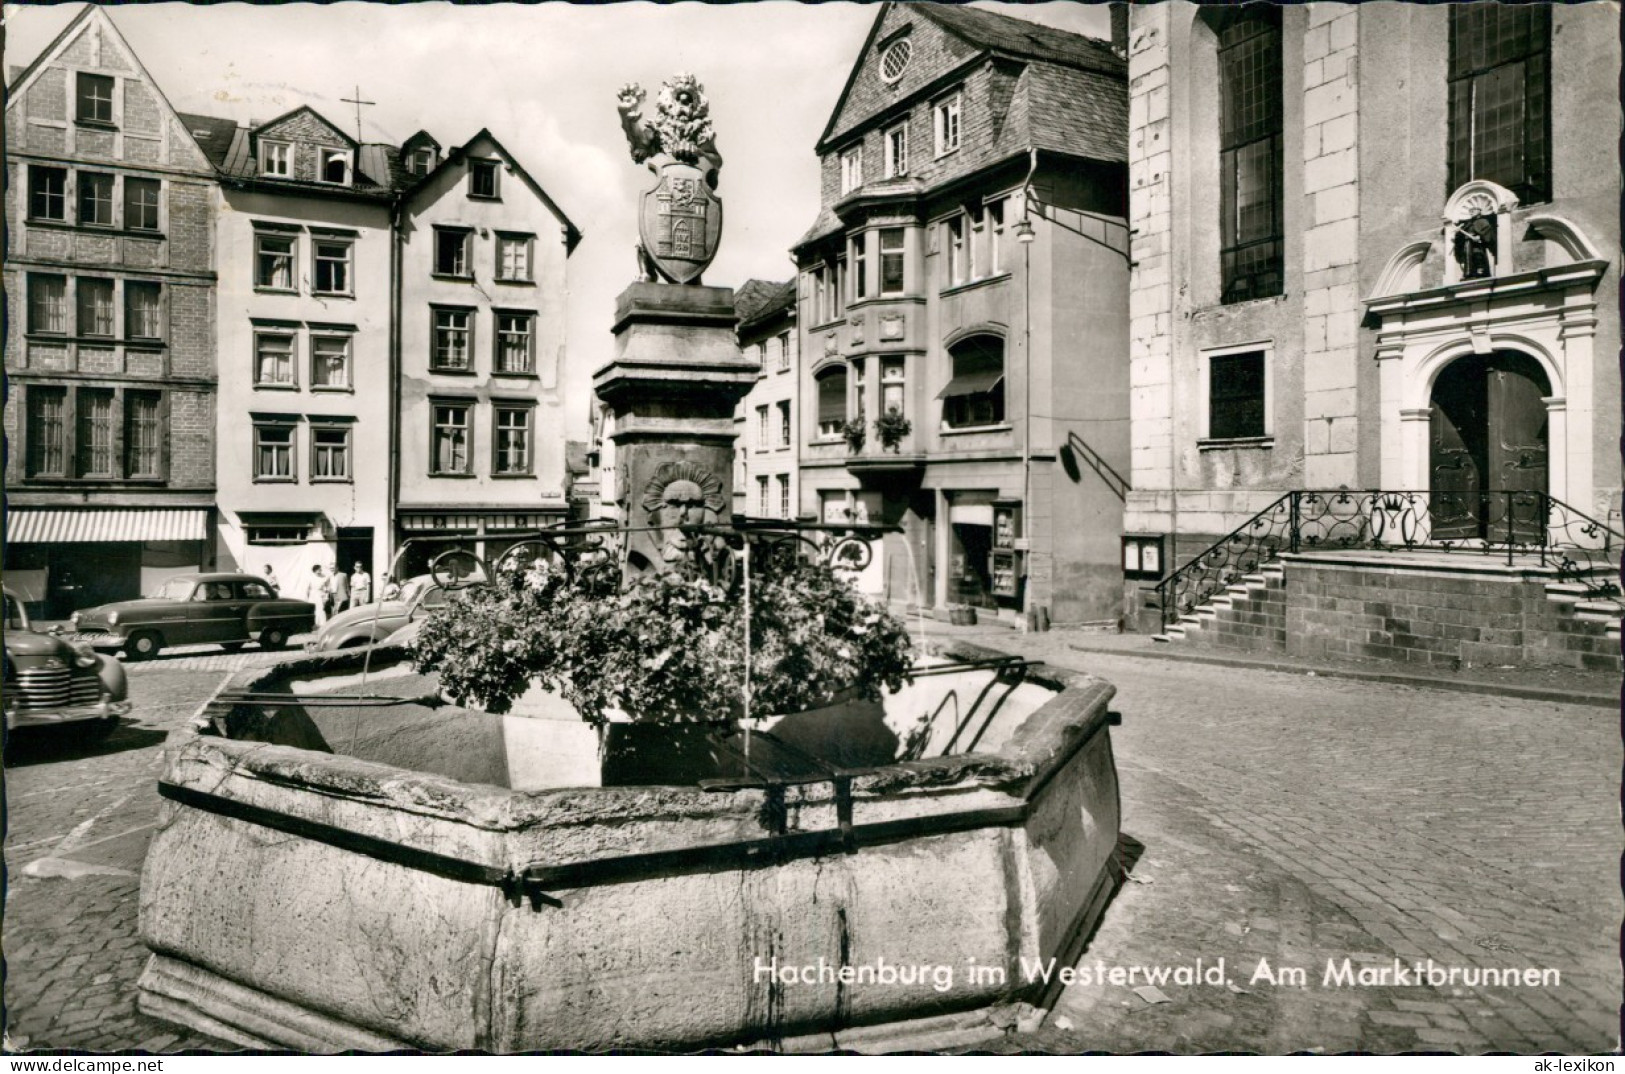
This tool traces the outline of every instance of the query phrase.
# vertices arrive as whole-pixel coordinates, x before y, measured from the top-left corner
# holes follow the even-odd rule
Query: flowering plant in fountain
[[[617,588],[602,573],[573,575],[560,564],[542,561],[499,567],[491,584],[458,592],[427,619],[412,649],[418,670],[437,672],[445,694],[460,703],[473,701],[492,713],[503,713],[534,683],[570,702],[586,720],[602,723],[618,712],[639,723],[719,722],[738,718],[743,713],[746,604],[739,593],[696,572],[649,572]],[[914,656],[905,625],[884,607],[864,597],[825,565],[765,556],[753,574],[749,606],[751,712],[762,715],[803,711],[841,695],[880,699],[883,689],[900,690]]]

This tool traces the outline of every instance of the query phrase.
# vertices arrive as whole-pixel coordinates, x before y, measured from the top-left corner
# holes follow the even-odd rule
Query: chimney
[[[1115,2],[1110,5],[1110,43],[1113,51],[1121,57],[1126,58],[1128,52],[1129,24],[1128,2]]]

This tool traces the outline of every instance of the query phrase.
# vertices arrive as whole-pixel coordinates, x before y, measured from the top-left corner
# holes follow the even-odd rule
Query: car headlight
[[[119,621],[119,613],[115,611],[108,615],[107,620],[109,625],[117,625]]]
[[[97,655],[87,643],[76,643],[71,646],[75,655],[74,662],[76,666],[82,669],[95,667],[99,662]]]
[[[76,628],[80,621],[80,613],[76,611],[70,615],[70,620]]]

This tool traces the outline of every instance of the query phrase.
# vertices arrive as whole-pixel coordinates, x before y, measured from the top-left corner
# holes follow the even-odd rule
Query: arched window
[[[974,335],[960,341],[949,348],[954,377],[938,396],[943,402],[943,424],[950,429],[1003,423],[1005,419],[1004,384],[1004,340],[993,335]]]
[[[818,431],[820,437],[839,437],[847,415],[847,372],[844,365],[837,364],[816,374],[817,394]]]
[[[1453,190],[1473,179],[1489,179],[1511,189],[1525,205],[1550,199],[1549,131],[1550,127],[1549,58],[1552,13],[1545,4],[1471,4],[1450,7],[1449,74],[1449,189]]]
[[[1282,42],[1279,10],[1261,2],[1223,10],[1217,29],[1220,101],[1221,271],[1224,303],[1237,302],[1283,293],[1282,134],[1283,127]]]

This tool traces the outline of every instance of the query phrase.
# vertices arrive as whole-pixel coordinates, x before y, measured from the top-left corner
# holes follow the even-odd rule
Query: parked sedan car
[[[124,670],[116,660],[96,653],[84,644],[75,644],[56,635],[35,631],[20,600],[8,589],[4,593],[4,641],[3,704],[5,728],[87,722],[93,734],[108,731],[131,709]]]
[[[264,579],[233,572],[174,575],[152,596],[105,605],[73,613],[72,619],[79,636],[97,648],[122,648],[130,660],[150,659],[167,646],[217,642],[231,652],[253,639],[269,650],[283,647],[291,635],[313,630],[316,606],[307,602],[279,597]]]
[[[383,642],[409,624],[421,620],[431,611],[446,604],[447,592],[428,574],[409,579],[402,587],[398,597],[350,609],[332,617],[315,636],[305,642],[306,651],[323,652]]]

